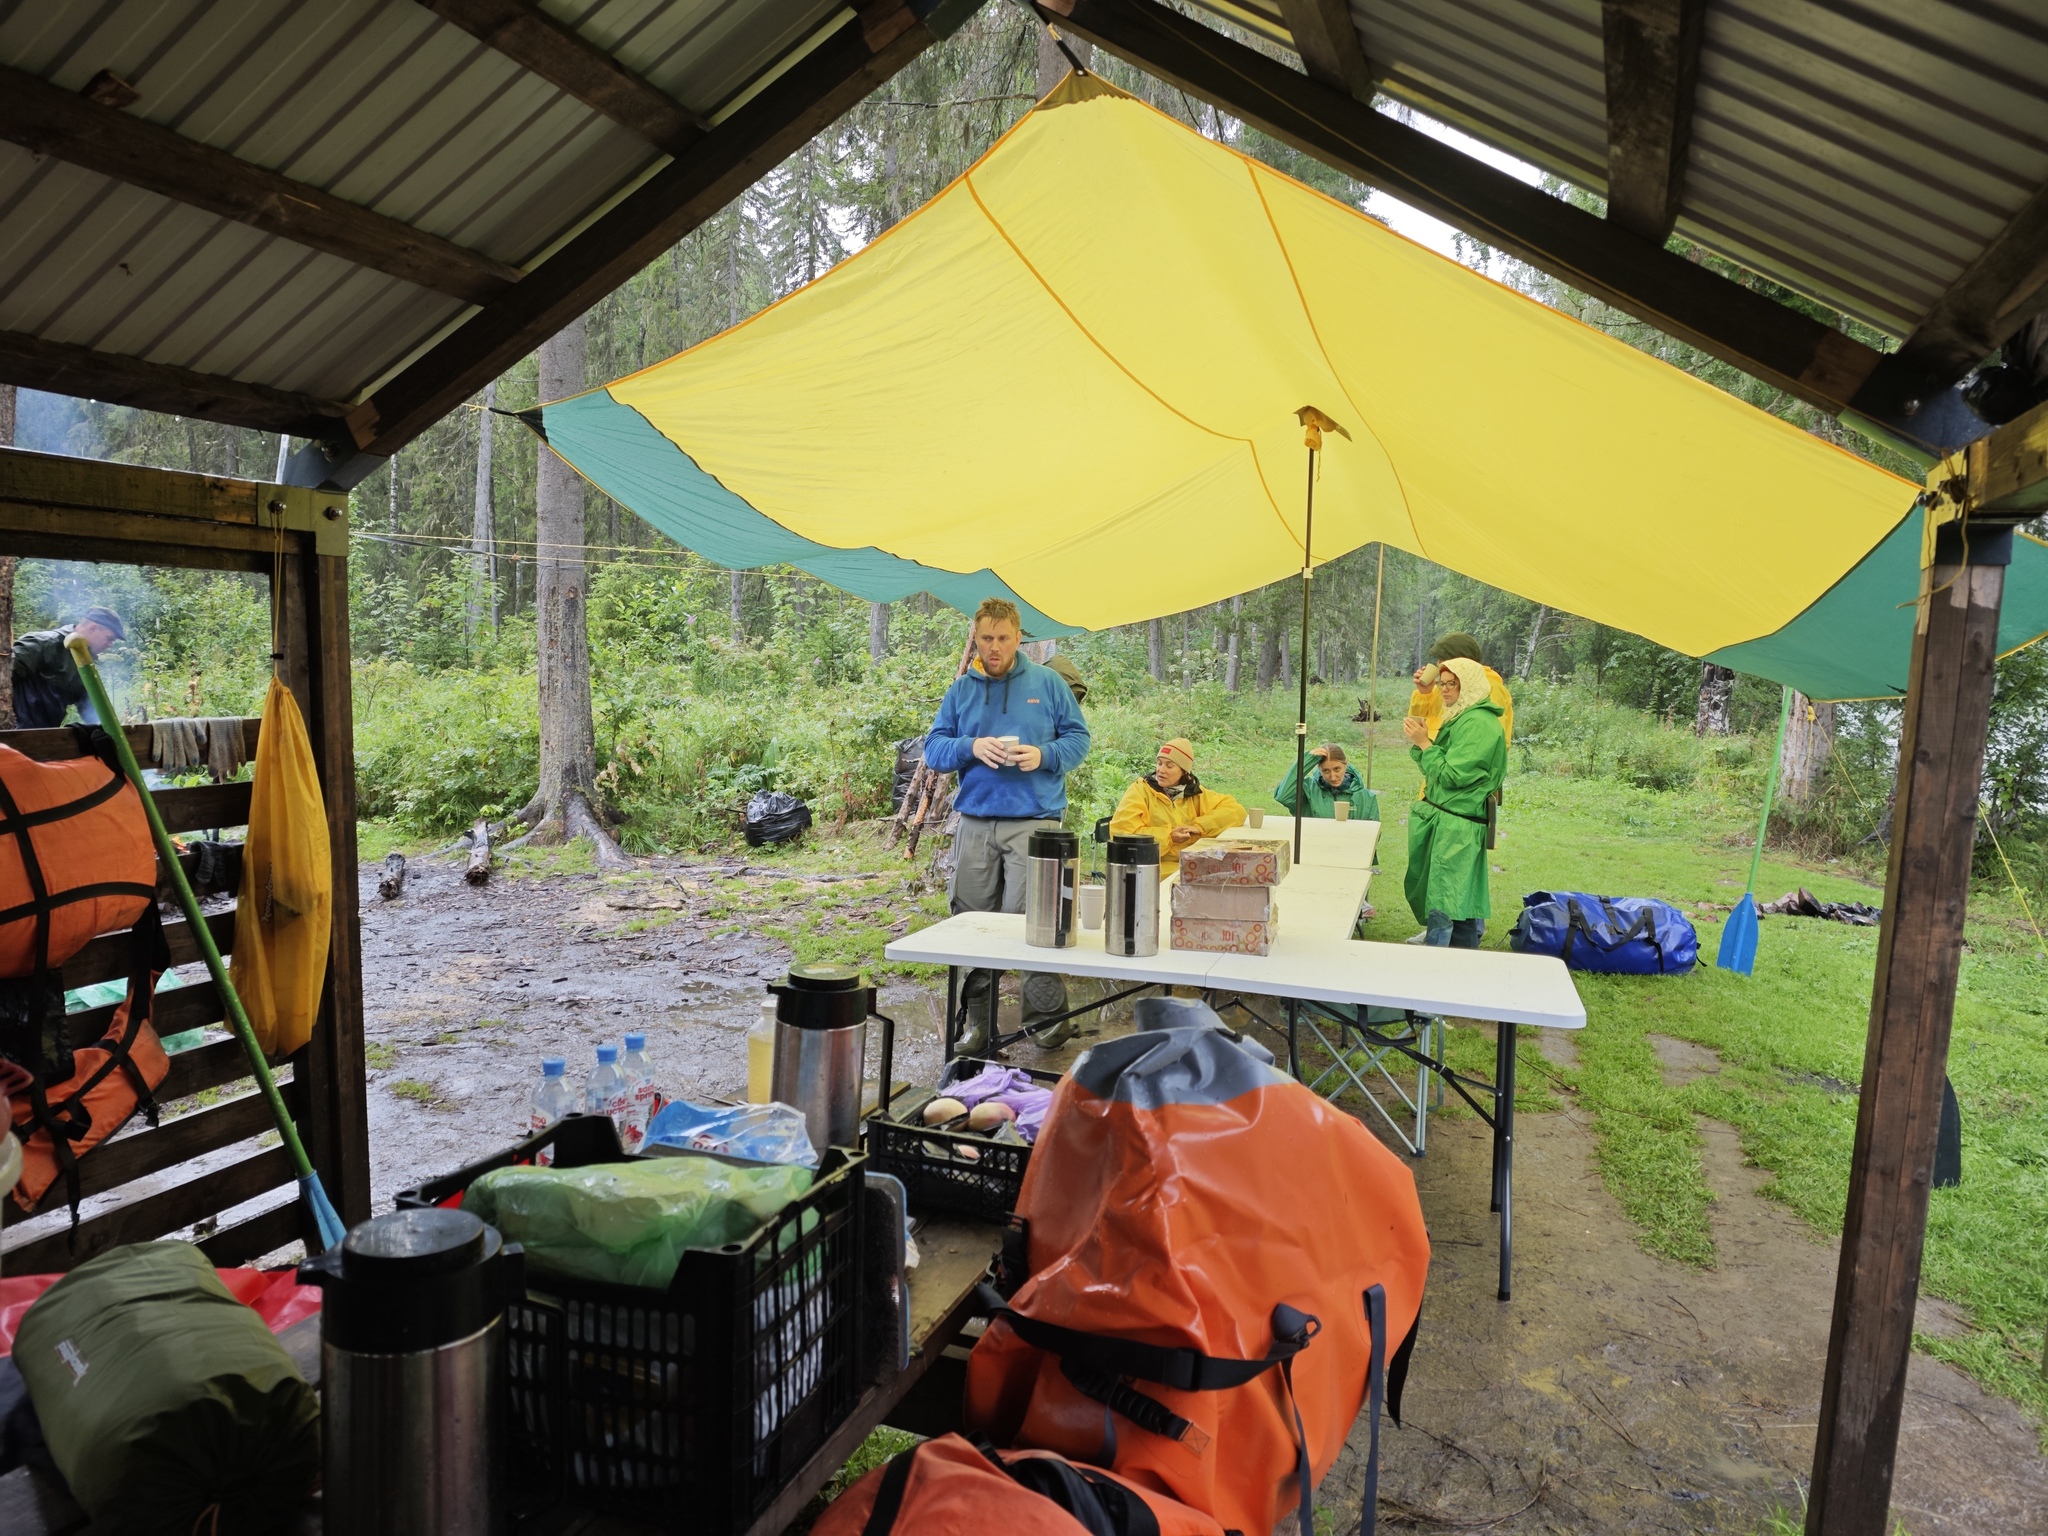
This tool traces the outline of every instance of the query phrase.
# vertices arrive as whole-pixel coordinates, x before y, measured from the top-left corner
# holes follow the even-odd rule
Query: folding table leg
[[[1420,1157],[1426,1154],[1428,1102],[1430,1067],[1426,1061],[1418,1065],[1418,1083],[1416,1099],[1415,1136],[1414,1144],[1416,1156]],[[1411,1014],[1419,1052],[1426,1057],[1430,1055],[1430,1020],[1428,1016]]]
[[[1501,1211],[1504,1155],[1504,1134],[1507,1123],[1503,1095],[1510,1068],[1511,1054],[1508,1047],[1511,1025],[1497,1024],[1496,1060],[1494,1074],[1494,1115],[1490,1202],[1489,1211]]]
[[[949,965],[947,971],[947,993],[946,1010],[942,1025],[943,1059],[949,1061],[953,1057],[956,1026],[956,1014],[959,1004],[959,970],[957,966]]]
[[[1288,1068],[1290,1073],[1297,1081],[1301,1081],[1301,1070],[1299,1061],[1297,1036],[1299,1007],[1298,1000],[1290,998],[1287,1004],[1287,1028]]]
[[[1497,1026],[1500,1034],[1505,1090],[1500,1100],[1500,1121],[1496,1136],[1500,1166],[1499,1200],[1500,1222],[1500,1266],[1498,1300],[1511,1300],[1513,1131],[1516,1084],[1515,1024],[1503,1023]]]

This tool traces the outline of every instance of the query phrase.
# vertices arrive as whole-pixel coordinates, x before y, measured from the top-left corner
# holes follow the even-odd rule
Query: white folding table
[[[1025,944],[1022,914],[964,913],[889,943],[887,959],[948,966],[947,1055],[953,1050],[959,971],[964,968],[1046,970],[1125,983],[1123,989],[1061,1017],[1087,1012],[1151,986],[1182,986],[1274,997],[1288,1006],[1289,1070],[1300,1077],[1297,1032],[1303,1007],[1314,1009],[1431,1069],[1452,1085],[1493,1131],[1493,1205],[1500,1217],[1500,1300],[1509,1299],[1512,1249],[1512,1155],[1516,1027],[1583,1028],[1586,1014],[1565,965],[1553,957],[1360,941],[1348,937],[1370,873],[1371,842],[1377,823],[1345,823],[1344,827],[1369,828],[1363,865],[1316,864],[1310,850],[1351,854],[1360,844],[1310,844],[1305,831],[1303,860],[1277,890],[1280,913],[1276,940],[1267,956],[1176,950],[1164,944],[1154,957],[1107,955],[1101,930],[1080,932],[1073,948],[1049,949]],[[1445,1015],[1494,1021],[1497,1033],[1495,1078],[1491,1084],[1453,1072],[1441,1059],[1362,1022],[1365,1007],[1386,1007],[1425,1017]],[[1023,1032],[999,1041],[992,1030],[993,1050],[1014,1043]],[[1259,836],[1288,818],[1269,817]],[[1162,889],[1162,914],[1169,908],[1170,892]],[[890,1031],[884,1030],[884,1054],[891,1054]]]

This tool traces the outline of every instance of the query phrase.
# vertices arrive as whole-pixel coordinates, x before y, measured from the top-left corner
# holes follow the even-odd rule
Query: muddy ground
[[[1385,1431],[1382,1518],[1420,1528],[1540,1532],[1754,1532],[1774,1512],[1798,1513],[1811,1454],[1834,1282],[1835,1252],[1789,1212],[1757,1195],[1763,1173],[1745,1165],[1732,1128],[1702,1125],[1720,1267],[1700,1272],[1645,1254],[1593,1165],[1593,1133],[1567,1111],[1518,1117],[1515,1299],[1496,1301],[1495,1221],[1487,1212],[1488,1140],[1472,1117],[1433,1119],[1428,1154],[1414,1164],[1435,1247],[1422,1331],[1409,1380],[1404,1426]],[[501,1147],[521,1132],[541,1056],[561,1053],[586,1071],[596,1044],[644,1028],[661,1086],[671,1095],[739,1099],[745,1088],[745,1031],[791,950],[755,930],[829,897],[875,927],[910,926],[899,887],[863,905],[858,884],[678,861],[646,861],[631,885],[568,874],[467,886],[454,862],[419,858],[401,901],[380,902],[370,872],[362,888],[374,1191],[380,1209],[400,1189]],[[1893,1503],[1911,1536],[2036,1536],[2048,1528],[2048,1464],[2022,1415],[1947,1365],[1915,1355]],[[939,1002],[927,986],[889,984],[882,1007],[899,1020],[898,1080],[929,1081],[939,1065]],[[1364,1443],[1362,1427],[1321,1493],[1340,1530],[1356,1520]],[[1664,1052],[1667,1073],[1715,1071],[1713,1053],[1672,1043]],[[1922,1303],[1922,1331],[1960,1326],[1939,1303]],[[1048,1061],[1028,1045],[1010,1053],[1020,1065]]]

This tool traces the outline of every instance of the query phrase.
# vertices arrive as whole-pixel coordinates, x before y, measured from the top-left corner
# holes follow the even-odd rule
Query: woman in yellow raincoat
[[[1112,835],[1151,835],[1160,845],[1162,878],[1177,869],[1179,854],[1199,840],[1246,822],[1245,808],[1231,795],[1204,789],[1195,776],[1192,744],[1185,738],[1173,738],[1158,749],[1155,772],[1136,780],[1125,792],[1110,822]]]

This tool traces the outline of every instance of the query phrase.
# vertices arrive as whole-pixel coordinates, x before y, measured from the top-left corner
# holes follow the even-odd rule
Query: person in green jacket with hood
[[[1374,792],[1366,788],[1357,770],[1348,763],[1343,747],[1336,743],[1327,743],[1308,751],[1309,774],[1303,789],[1303,809],[1307,818],[1332,819],[1336,802],[1345,801],[1351,805],[1350,816],[1356,820],[1380,820],[1380,804]],[[1274,790],[1274,798],[1287,815],[1295,814],[1296,770],[1290,767]]]
[[[1403,727],[1423,779],[1423,796],[1411,812],[1405,892],[1416,919],[1425,924],[1425,944],[1477,949],[1490,911],[1486,827],[1488,801],[1505,780],[1507,754],[1501,706],[1493,700],[1484,668],[1474,660],[1455,658],[1444,663],[1438,682],[1444,708],[1432,742],[1428,725],[1410,716]]]

